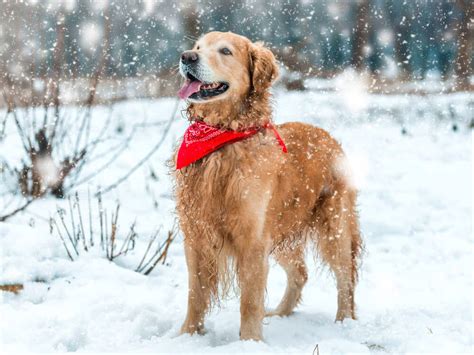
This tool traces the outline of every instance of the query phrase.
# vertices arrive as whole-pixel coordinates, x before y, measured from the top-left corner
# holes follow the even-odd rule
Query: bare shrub
[[[25,109],[17,109],[10,100],[8,111],[12,117],[18,137],[21,142],[24,155],[21,165],[15,168],[19,189],[22,195],[38,198],[50,193],[57,197],[64,197],[66,181],[70,181],[69,187],[74,186],[74,182],[78,180],[81,171],[84,165],[93,155],[98,145],[111,143],[113,137],[105,135],[109,130],[111,120],[112,108],[102,127],[97,133],[93,134],[91,128],[91,105],[77,109],[43,106],[42,110],[36,107]]]
[[[88,252],[97,246],[108,260],[113,261],[121,256],[126,256],[130,251],[134,250],[138,236],[135,230],[135,222],[130,226],[124,239],[120,241],[118,237],[119,229],[118,225],[120,206],[119,202],[110,213],[103,206],[101,192],[94,197],[97,207],[98,219],[93,218],[94,214],[91,197],[89,193],[86,209],[82,206],[77,192],[73,198],[69,197],[68,202],[69,207],[67,210],[59,208],[55,217],[50,218],[50,232],[57,235],[60,239],[70,260],[74,262],[83,252]],[[163,241],[159,241],[160,228],[150,238],[145,251],[134,271],[147,275],[150,274],[159,263],[165,264],[169,247],[175,238],[177,231],[175,225],[167,234]]]
[[[66,180],[77,180],[80,171],[99,143],[103,142],[111,119],[106,120],[103,129],[94,135],[95,130],[91,128],[91,109],[95,99],[99,80],[102,76],[108,56],[110,31],[108,17],[105,16],[105,33],[102,51],[94,75],[90,78],[90,82],[87,99],[79,105],[78,109],[63,107],[61,101],[66,92],[61,92],[61,86],[65,63],[65,31],[64,14],[60,11],[56,23],[56,39],[53,56],[52,73],[48,79],[44,74],[42,79],[35,78],[34,70],[19,77],[6,74],[3,89],[3,98],[7,106],[6,114],[0,123],[0,137],[3,137],[7,120],[12,117],[20,141],[24,152],[21,166],[16,169],[19,188],[22,195],[37,198],[49,193],[57,197],[63,197],[64,193]],[[31,87],[37,87],[39,100],[22,101],[21,84],[23,80],[28,80]],[[24,108],[18,109],[18,103]]]

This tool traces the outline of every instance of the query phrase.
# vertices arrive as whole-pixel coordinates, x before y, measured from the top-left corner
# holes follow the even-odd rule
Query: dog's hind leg
[[[337,284],[338,296],[338,308],[336,316],[336,321],[341,321],[346,318],[356,319],[354,297],[354,292],[357,280],[358,264],[358,260],[361,248],[361,239],[359,231],[358,218],[355,206],[356,192],[352,190],[343,183],[338,183],[330,194],[322,198],[316,212],[316,225],[318,229],[318,234],[317,245],[321,256],[335,274]]]
[[[304,258],[305,245],[302,243],[294,247],[283,247],[279,248],[274,251],[276,260],[286,272],[287,276],[287,285],[285,293],[280,303],[276,309],[267,313],[266,316],[287,316],[291,314],[300,301],[302,290],[307,280],[308,276]]]
[[[181,329],[181,333],[197,333],[202,334],[205,332],[204,325],[204,318],[206,313],[210,306],[212,294],[217,292],[217,281],[216,262],[207,255],[201,250],[197,250],[196,245],[187,244],[185,240],[185,251],[188,270],[188,282],[189,286],[187,316]]]

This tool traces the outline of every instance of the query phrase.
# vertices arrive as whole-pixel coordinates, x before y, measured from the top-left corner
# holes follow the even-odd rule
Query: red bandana
[[[254,135],[259,132],[261,128],[255,128],[243,131],[222,130],[207,124],[201,121],[197,121],[190,125],[186,131],[181,145],[178,152],[176,167],[178,169],[185,167],[197,161],[225,145],[239,141]],[[263,128],[268,128],[272,129],[284,153],[288,152],[286,146],[276,129],[271,123],[267,123]]]

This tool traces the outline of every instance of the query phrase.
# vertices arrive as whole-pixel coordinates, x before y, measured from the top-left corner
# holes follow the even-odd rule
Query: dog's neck
[[[254,93],[249,95],[244,99],[234,101],[230,99],[206,103],[190,104],[187,109],[187,115],[190,120],[201,120],[210,125],[224,129],[237,130],[245,130],[250,128],[261,127],[272,120],[272,112],[270,102],[270,93],[266,92],[258,95]]]

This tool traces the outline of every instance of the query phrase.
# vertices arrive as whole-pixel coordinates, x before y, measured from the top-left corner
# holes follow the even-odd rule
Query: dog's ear
[[[259,94],[265,92],[278,77],[278,68],[275,57],[271,51],[263,46],[263,42],[257,42],[255,43],[251,43],[249,52],[250,68],[251,90]]]

